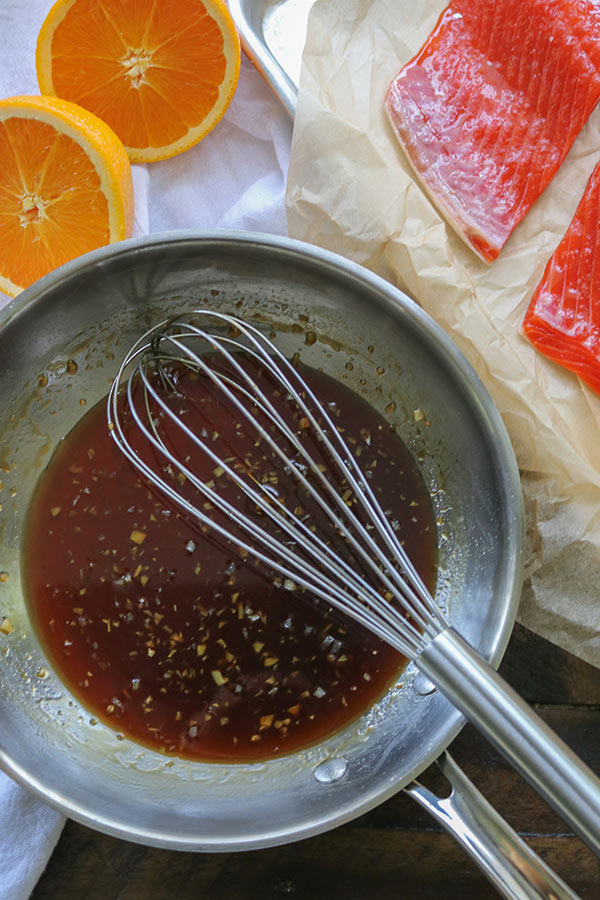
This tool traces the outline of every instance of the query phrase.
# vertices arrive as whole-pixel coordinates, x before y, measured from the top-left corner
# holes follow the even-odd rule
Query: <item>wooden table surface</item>
[[[242,853],[196,854],[147,848],[94,832],[69,820],[55,851],[32,896],[32,900],[80,900],[308,900],[385,900],[395,898],[410,900],[484,900],[499,896],[460,849],[411,799],[400,793],[368,814],[327,834],[283,847]],[[537,852],[578,892],[582,900],[600,900],[600,861],[545,804],[469,724],[450,747],[452,755],[488,799]],[[545,720],[594,770],[600,773],[600,672],[517,625],[501,668],[502,675],[535,707]],[[420,779],[425,782],[437,773],[428,772]]]

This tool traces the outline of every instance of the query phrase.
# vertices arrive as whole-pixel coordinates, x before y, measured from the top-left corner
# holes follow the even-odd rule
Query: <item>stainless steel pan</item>
[[[85,410],[106,393],[120,358],[140,332],[168,314],[205,304],[273,325],[281,347],[349,384],[383,412],[393,398],[396,412],[387,415],[414,454],[430,489],[439,525],[440,575],[437,597],[460,632],[495,666],[499,663],[515,617],[521,587],[523,522],[519,477],[508,437],[488,394],[457,349],[419,307],[387,283],[358,266],[322,250],[282,238],[180,232],[121,243],[86,255],[42,279],[9,305],[0,317],[1,452],[0,567],[9,577],[0,584],[0,617],[8,620],[13,633],[0,633],[0,763],[7,773],[71,817],[101,831],[146,844],[185,850],[237,850],[263,847],[308,837],[362,814],[404,787],[450,828],[508,897],[570,896],[483,801],[448,759],[442,764],[456,788],[444,802],[413,781],[443,751],[463,725],[461,715],[410,666],[377,705],[348,728],[319,745],[280,759],[249,765],[204,764],[169,759],[138,746],[95,721],[58,680],[35,637],[21,590],[20,555],[24,518],[37,478],[56,446]],[[303,340],[308,329],[320,337],[311,347]]]
[[[239,33],[243,50],[272,89],[291,119],[295,117],[302,56],[306,35],[309,14],[315,0],[229,0],[229,7]]]

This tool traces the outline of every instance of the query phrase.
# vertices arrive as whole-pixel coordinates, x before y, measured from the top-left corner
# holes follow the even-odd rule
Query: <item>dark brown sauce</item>
[[[87,413],[61,444],[41,478],[30,509],[22,568],[32,615],[51,662],[68,687],[98,719],[143,745],[170,755],[213,761],[245,761],[270,757],[314,744],[345,726],[379,698],[402,670],[406,660],[371,634],[322,603],[316,605],[282,579],[255,566],[232,546],[216,540],[140,480],[108,435],[104,400]],[[430,498],[405,446],[380,415],[342,384],[313,370],[302,369],[310,386],[325,403],[358,458],[419,572],[431,588],[435,580],[436,537]],[[234,452],[266,480],[271,476],[268,462],[232,411],[206,389],[206,379],[181,374],[180,391],[169,400],[192,428],[206,428],[218,452],[230,458]],[[276,482],[272,488],[319,527],[322,521],[314,503]],[[193,463],[204,478],[222,479],[217,467],[202,460]],[[285,402],[278,398],[279,407],[290,418]]]

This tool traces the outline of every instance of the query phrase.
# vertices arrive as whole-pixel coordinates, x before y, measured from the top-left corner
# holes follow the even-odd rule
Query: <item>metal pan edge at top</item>
[[[305,39],[308,16],[314,0],[229,0],[229,8],[239,33],[243,50],[269,85],[291,118],[295,117],[301,59]]]

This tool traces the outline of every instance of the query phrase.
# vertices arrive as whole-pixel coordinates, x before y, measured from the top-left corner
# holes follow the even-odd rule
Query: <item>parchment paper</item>
[[[420,48],[446,4],[438,0],[317,0],[309,18],[288,179],[287,198],[289,234],[350,257],[394,282],[423,306],[455,341],[485,383],[507,426],[521,470],[527,517],[527,574],[518,618],[525,626],[591,663],[600,667],[600,398],[573,375],[537,353],[519,331],[524,312],[547,261],[568,226],[593,167],[600,158],[600,108],[595,109],[552,183],[515,231],[492,267],[485,264],[454,234],[415,181],[385,116],[383,102],[390,80]]]

